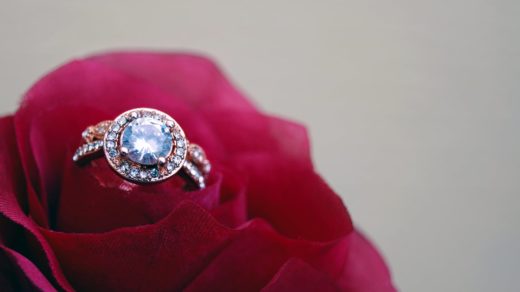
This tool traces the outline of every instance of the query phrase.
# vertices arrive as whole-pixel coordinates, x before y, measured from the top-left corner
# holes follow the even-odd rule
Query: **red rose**
[[[97,56],[68,63],[40,80],[27,93],[15,115],[0,119],[0,259],[0,287],[4,290],[50,290],[244,291],[394,291],[387,268],[375,249],[353,227],[347,211],[339,198],[315,172],[311,161],[307,135],[303,126],[261,113],[230,84],[215,65],[204,58],[183,54],[120,53]],[[170,114],[181,124],[191,140],[203,146],[214,166],[206,189],[189,192],[182,191],[176,178],[154,185],[138,186],[125,181],[112,171],[104,159],[96,160],[83,168],[73,164],[71,157],[80,140],[80,134],[85,127],[135,107],[153,107]]]

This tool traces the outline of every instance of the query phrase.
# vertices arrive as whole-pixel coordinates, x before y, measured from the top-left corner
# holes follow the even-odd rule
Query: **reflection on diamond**
[[[179,165],[181,163],[182,159],[183,158],[179,156],[175,156],[173,159],[173,162],[177,165]]]
[[[156,178],[159,176],[159,172],[158,169],[154,168],[155,169],[150,170],[150,175],[152,178]]]
[[[132,168],[130,172],[130,175],[133,177],[137,177],[139,173],[139,170],[136,168]]]
[[[172,149],[173,141],[171,134],[167,126],[161,122],[150,118],[138,118],[130,123],[124,130],[122,136],[122,147],[128,148],[128,158],[137,163],[145,165],[154,165],[158,163],[159,157],[167,157]]]

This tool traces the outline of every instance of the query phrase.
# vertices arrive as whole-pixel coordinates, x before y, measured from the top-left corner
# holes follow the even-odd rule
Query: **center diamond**
[[[150,117],[145,117],[143,118],[139,118],[129,123],[122,133],[121,146],[128,149],[128,158],[133,161],[143,165],[154,165],[158,163],[159,157],[167,157],[171,152],[173,144],[173,138],[169,128],[163,123]]]

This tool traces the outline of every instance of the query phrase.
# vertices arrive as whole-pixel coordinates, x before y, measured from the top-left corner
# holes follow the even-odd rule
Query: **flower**
[[[0,286],[6,289],[72,290],[235,291],[394,291],[387,268],[375,249],[353,226],[348,213],[341,200],[316,173],[312,165],[306,131],[301,125],[264,114],[258,110],[226,79],[218,68],[206,58],[184,54],[156,53],[113,53],[72,61],[39,80],[25,95],[17,112],[0,120],[0,237],[1,263]],[[71,157],[80,140],[80,134],[86,126],[112,118],[129,109],[139,107],[155,108],[172,115],[183,127],[190,140],[204,147],[214,166],[206,190],[183,192],[181,179],[172,179],[159,184],[142,186],[125,181],[112,171],[104,159],[98,159],[83,167],[73,164]]]

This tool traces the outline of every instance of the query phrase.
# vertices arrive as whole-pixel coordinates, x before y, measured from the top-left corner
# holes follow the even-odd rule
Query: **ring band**
[[[188,141],[182,128],[172,117],[158,110],[147,108],[138,108],[124,112],[113,120],[102,121],[96,125],[87,127],[82,134],[84,142],[76,151],[73,157],[73,161],[80,163],[95,157],[103,153],[112,169],[118,174],[127,180],[142,184],[162,182],[182,170],[197,187],[201,189],[205,188],[207,176],[212,168],[202,147]]]

